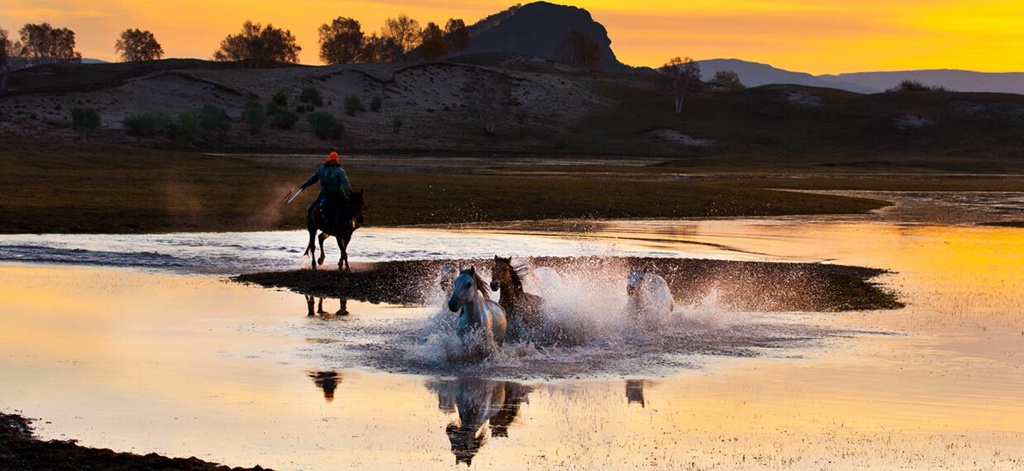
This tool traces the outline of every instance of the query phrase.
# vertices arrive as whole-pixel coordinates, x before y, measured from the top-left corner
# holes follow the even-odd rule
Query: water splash
[[[631,315],[626,287],[629,268],[624,260],[618,260],[597,266],[583,261],[558,267],[558,286],[546,288],[545,303],[546,321],[534,331],[531,340],[519,343],[509,342],[499,348],[487,334],[467,339],[460,338],[455,331],[456,314],[446,309],[447,294],[441,288],[442,275],[438,273],[433,281],[425,284],[428,315],[399,327],[391,323],[389,332],[378,328],[379,343],[360,346],[366,354],[359,359],[383,370],[436,375],[465,374],[488,377],[531,378],[640,375],[660,376],[684,369],[698,368],[708,356],[744,357],[780,352],[780,347],[806,347],[837,332],[795,321],[793,316],[783,313],[728,312],[719,292],[713,290],[697,302],[676,305],[675,309],[662,317],[644,318]],[[539,287],[531,284],[541,281],[526,279],[528,291]],[[329,348],[346,348],[335,343]]]

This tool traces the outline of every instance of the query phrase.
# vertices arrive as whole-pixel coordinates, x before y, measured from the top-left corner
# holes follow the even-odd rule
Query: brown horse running
[[[492,291],[500,291],[499,303],[506,312],[511,337],[522,337],[523,331],[531,329],[539,325],[544,319],[542,308],[545,300],[537,295],[525,292],[520,275],[512,265],[511,258],[502,258],[495,255],[490,286]]]
[[[341,223],[339,228],[332,227],[336,224],[328,223],[323,211],[316,208],[312,204],[307,210],[307,229],[309,233],[309,241],[304,256],[308,254],[311,256],[312,268],[316,269],[318,264],[322,265],[325,259],[324,242],[328,237],[336,236],[341,254],[339,261],[339,267],[347,271],[350,270],[347,253],[348,246],[354,231],[360,227],[364,221],[366,208],[364,198],[363,191],[352,191],[347,207],[342,210],[341,217],[337,218]],[[319,236],[320,254],[319,259],[316,258],[316,247],[317,231],[321,231]]]

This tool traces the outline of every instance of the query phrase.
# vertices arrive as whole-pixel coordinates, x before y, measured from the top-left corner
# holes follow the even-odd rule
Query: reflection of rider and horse
[[[336,316],[346,316],[350,314],[347,308],[348,298],[339,298],[339,309],[333,313],[324,310],[324,297],[318,297],[311,294],[306,294],[305,298],[307,306],[307,317],[313,317],[318,314],[325,317]]]

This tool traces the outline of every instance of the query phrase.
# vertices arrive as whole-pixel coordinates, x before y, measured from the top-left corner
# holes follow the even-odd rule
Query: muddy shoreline
[[[677,301],[686,304],[696,303],[714,291],[727,310],[773,312],[789,311],[830,312],[896,309],[904,307],[897,294],[879,286],[872,279],[887,272],[879,269],[814,263],[792,263],[750,262],[676,258],[594,257],[544,257],[530,259],[531,266],[552,267],[562,273],[571,273],[582,268],[606,272],[621,271],[624,275],[629,266],[646,266],[666,279]],[[441,267],[445,263],[467,266],[473,265],[489,274],[492,260],[475,260],[429,261],[424,260],[355,264],[349,273],[339,271],[332,264],[315,271],[309,269],[243,274],[230,278],[235,282],[288,290],[301,294],[330,298],[342,298],[374,303],[409,305],[424,304],[426,294],[438,289],[436,285]]]
[[[204,461],[194,457],[186,458],[169,458],[152,453],[144,455],[116,452],[109,449],[90,448],[77,445],[75,440],[60,441],[56,440],[45,441],[34,437],[30,420],[19,415],[0,413],[0,470],[45,471],[63,469],[144,470],[158,469],[167,470],[205,471],[209,470],[226,471],[260,471],[269,469],[258,466],[251,468],[230,467]]]

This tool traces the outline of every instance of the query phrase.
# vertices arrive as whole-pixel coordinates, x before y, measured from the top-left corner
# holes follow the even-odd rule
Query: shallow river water
[[[357,233],[351,252],[353,261],[541,255],[636,255],[840,263],[893,270],[878,281],[899,292],[908,308],[892,311],[829,313],[725,312],[713,298],[676,310],[672,335],[642,334],[683,344],[692,336],[712,336],[725,346],[749,332],[782,337],[771,345],[713,354],[659,354],[656,362],[616,349],[616,340],[635,331],[604,329],[593,345],[547,351],[513,352],[495,361],[516,362],[518,356],[540,356],[564,366],[610,356],[607,370],[567,376],[527,372],[492,378],[486,366],[469,365],[470,376],[448,367],[441,375],[395,365],[446,359],[426,326],[435,319],[440,306],[389,306],[346,301],[347,316],[307,315],[307,300],[297,294],[230,283],[224,273],[302,267],[300,233],[204,234],[145,236],[0,236],[0,407],[39,419],[36,432],[44,438],[78,439],[83,445],[285,469],[450,469],[468,464],[477,469],[628,469],[657,467],[665,469],[1020,469],[1024,464],[1024,235],[1023,229],[896,221],[874,217],[526,224],[455,231],[435,229],[365,229]],[[595,282],[593,292],[559,302],[604,303],[581,314],[596,322],[620,300],[613,282]],[[323,309],[334,313],[342,302],[327,298]],[[411,349],[389,344],[397,340],[417,343]]]

